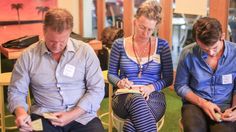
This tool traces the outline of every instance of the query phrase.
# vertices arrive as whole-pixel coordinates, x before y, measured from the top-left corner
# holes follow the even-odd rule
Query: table
[[[0,43],[0,53],[2,53],[6,58],[10,60],[17,59],[19,56],[20,58],[21,53],[26,49],[28,48],[18,49],[14,49],[4,48]],[[94,49],[96,53],[100,50],[102,49],[102,42],[97,40],[93,40],[89,42],[90,46]],[[1,54],[0,56],[0,74],[1,72]]]

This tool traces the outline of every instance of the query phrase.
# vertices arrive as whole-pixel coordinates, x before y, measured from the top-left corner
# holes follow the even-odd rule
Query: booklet
[[[43,113],[43,117],[47,119],[54,120],[59,119],[51,113]]]
[[[35,120],[31,122],[33,130],[34,131],[43,131],[43,129],[42,120],[40,119],[36,119],[38,120]]]
[[[116,90],[115,95],[125,94],[130,93],[134,93],[141,94],[141,92],[140,91],[136,89],[131,89],[125,88],[123,89],[117,89],[117,92]],[[133,85],[132,88],[142,86],[140,85]]]

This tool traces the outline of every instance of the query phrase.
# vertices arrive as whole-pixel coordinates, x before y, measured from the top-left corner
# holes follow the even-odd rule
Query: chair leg
[[[113,89],[112,84],[109,83],[109,88],[108,86],[109,90],[109,102],[108,100],[109,104],[109,126],[108,131],[111,132],[112,132],[112,127],[113,129],[112,123],[113,125],[112,120],[112,99]]]
[[[183,129],[182,118],[180,118],[178,122],[179,122],[179,131],[181,132],[185,131]]]
[[[0,86],[0,103],[1,111],[0,109],[1,119],[1,128],[2,132],[5,132],[5,111],[4,96],[4,91],[3,93],[4,89],[3,91],[3,86]]]
[[[164,119],[165,115],[163,115],[161,119],[157,122],[157,130],[160,131],[164,124]]]

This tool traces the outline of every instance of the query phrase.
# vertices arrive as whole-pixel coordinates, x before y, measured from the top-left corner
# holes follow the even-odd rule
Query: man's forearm
[[[236,93],[233,94],[232,107],[236,106]]]
[[[188,92],[185,97],[185,99],[193,104],[198,105],[196,106],[202,107],[204,103],[205,103],[208,101],[200,97],[194,93],[192,92]]]
[[[78,118],[82,115],[86,113],[86,111],[79,107],[76,107],[74,108],[69,112],[73,115],[74,119],[74,120]]]
[[[18,117],[22,115],[27,115],[27,113],[23,107],[17,107],[14,112],[15,116]]]

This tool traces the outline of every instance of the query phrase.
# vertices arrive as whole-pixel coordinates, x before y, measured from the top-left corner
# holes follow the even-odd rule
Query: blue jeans
[[[99,118],[96,117],[88,123],[89,124],[84,125],[75,121],[73,121],[65,126],[63,127],[56,126],[56,127],[52,125],[50,121],[46,119],[41,116],[35,114],[31,114],[31,119],[33,120],[40,119],[42,120],[43,128],[43,132],[104,132],[104,129],[101,122]]]
[[[210,117],[199,107],[195,105],[191,104],[183,104],[182,111],[182,121],[184,129],[184,132],[236,132],[236,122],[216,122],[210,119]]]

